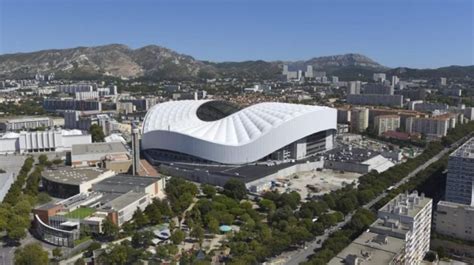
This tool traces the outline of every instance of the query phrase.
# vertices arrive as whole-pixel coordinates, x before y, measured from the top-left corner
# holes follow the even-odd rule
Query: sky
[[[0,54],[35,51],[45,49],[103,45],[113,43],[120,43],[136,48],[151,44],[160,45],[202,60],[216,61],[273,60],[305,60],[313,57],[349,53],[361,53],[386,66],[399,67],[433,68],[451,65],[474,65],[474,1],[470,0],[275,0],[0,0]]]

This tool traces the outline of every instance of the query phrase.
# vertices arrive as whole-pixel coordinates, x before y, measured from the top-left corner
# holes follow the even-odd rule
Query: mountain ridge
[[[307,65],[312,65],[314,70],[325,71],[329,74],[337,73],[368,77],[372,73],[378,71],[384,72],[394,70],[378,63],[365,55],[354,53],[315,57],[306,60],[292,61],[275,61],[251,60],[236,62],[214,62],[196,59],[192,56],[180,53],[168,48],[153,44],[133,49],[126,45],[114,43],[110,44],[90,47],[84,46],[62,49],[52,49],[21,53],[13,53],[0,55],[0,77],[15,78],[26,78],[38,73],[54,72],[60,77],[94,78],[106,76],[131,78],[172,79],[184,79],[222,77],[262,78],[267,79],[279,76],[284,64],[288,64],[290,68],[305,69]]]

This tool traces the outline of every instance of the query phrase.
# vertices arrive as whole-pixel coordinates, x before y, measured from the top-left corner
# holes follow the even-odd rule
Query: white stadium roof
[[[220,119],[212,121],[203,121],[197,114],[199,108],[210,100],[183,100],[181,101],[173,101],[157,104],[148,111],[143,124],[143,138],[142,145],[144,149],[162,149],[179,152],[218,162],[238,163],[255,161],[288,144],[316,132],[331,129],[336,129],[336,118],[337,112],[333,109],[327,107],[273,102],[261,103],[236,111]],[[245,154],[246,158],[238,162],[211,154],[212,152],[219,153],[217,149],[228,147],[221,152],[237,152],[240,147],[247,146],[252,144],[264,144],[264,146],[259,146],[256,154],[250,153]],[[278,138],[263,140],[263,138],[277,136]],[[182,145],[184,140],[188,146]],[[233,153],[227,157],[233,156],[237,158]]]

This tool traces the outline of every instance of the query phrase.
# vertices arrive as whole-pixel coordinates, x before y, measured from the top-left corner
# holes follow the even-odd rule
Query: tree
[[[208,227],[210,232],[214,234],[220,233],[219,232],[219,223],[217,219],[213,218],[209,218],[209,220],[207,224]]]
[[[216,188],[213,186],[208,184],[204,184],[201,186],[202,192],[207,196],[205,197],[211,198],[215,196],[217,192]]]
[[[48,158],[45,154],[41,154],[38,158],[39,164],[42,165],[46,165],[47,160],[48,162]]]
[[[276,207],[275,203],[273,201],[263,198],[265,199],[261,199],[258,203],[258,205],[262,211],[269,213],[271,213],[275,211]]]
[[[141,228],[149,223],[149,219],[148,219],[147,215],[143,214],[142,210],[141,209],[137,207],[137,208],[133,216],[133,219],[137,227],[137,228]]]
[[[175,244],[180,244],[185,238],[185,233],[182,231],[178,229],[179,230],[174,231],[170,237],[170,240]]]
[[[101,126],[97,124],[94,124],[90,126],[89,132],[91,135],[93,143],[94,142],[103,142],[105,137],[103,130]]]
[[[57,247],[58,248],[54,248],[52,251],[52,254],[54,258],[58,259],[62,256],[62,252],[61,248]]]
[[[25,247],[18,248],[15,252],[14,261],[15,259],[15,265],[47,265],[48,263],[48,252],[44,250],[43,249],[39,243],[32,243],[24,246]]]
[[[85,265],[85,262],[83,258],[81,258],[77,259],[74,263],[74,265]]]
[[[119,227],[109,219],[108,218],[104,221],[103,226],[103,234],[107,237],[111,239],[115,239],[118,235],[119,231]]]
[[[224,194],[229,197],[237,200],[241,200],[246,198],[247,196],[247,189],[245,185],[242,181],[235,179],[230,179],[224,186]]]
[[[151,246],[151,241],[153,238],[154,237],[152,232],[148,231],[143,231],[145,232],[136,232],[133,234],[131,243],[134,248],[147,248],[150,244]]]
[[[197,240],[201,245],[204,238],[204,230],[201,226],[197,225],[191,230],[190,235],[190,236]]]

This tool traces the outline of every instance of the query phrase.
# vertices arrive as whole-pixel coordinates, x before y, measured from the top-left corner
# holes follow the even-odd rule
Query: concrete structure
[[[398,77],[399,76],[394,75],[393,74],[392,79],[391,85],[393,89],[394,88],[399,84],[400,80]]]
[[[361,90],[361,81],[350,81],[349,83],[348,81],[347,94],[360,94]]]
[[[425,102],[420,100],[421,101],[416,101],[412,102],[409,104],[409,108],[410,110],[414,110],[422,112],[433,112],[437,110],[440,111],[446,111],[449,109],[449,105],[442,103]]]
[[[46,128],[51,127],[54,125],[52,119],[48,117],[26,117],[22,118],[10,119],[0,121],[0,131],[12,131],[23,130],[36,129],[41,127]]]
[[[456,150],[449,156],[448,167],[448,173],[446,183],[446,196],[445,194],[446,201],[467,205],[474,206],[474,136]]]
[[[366,231],[332,259],[328,264],[332,265],[341,264],[361,264],[368,265],[391,264],[402,264],[409,265],[421,263],[425,255],[429,250],[430,242],[431,214],[432,204],[432,200],[415,192],[411,194],[400,194],[388,203],[378,211],[378,218]]]
[[[407,133],[419,133],[426,136],[427,139],[430,140],[437,139],[447,135],[447,131],[450,127],[450,119],[445,117],[419,118],[410,117],[406,119],[405,129]]]
[[[474,107],[468,107],[470,108],[465,108],[464,111],[464,117],[472,121],[473,119],[474,121]]]
[[[95,85],[89,84],[83,84],[77,83],[79,84],[74,84],[62,85],[56,86],[56,91],[62,93],[74,94],[80,92],[89,92],[93,91]]]
[[[232,164],[244,164],[269,159],[285,160],[292,159],[301,159],[332,148],[333,144],[333,137],[336,131],[337,110],[326,107],[280,103],[261,103],[241,110],[230,102],[202,100],[194,101],[187,100],[162,103],[154,106],[147,114],[143,123],[142,150],[159,150],[163,159],[170,161],[182,160],[209,163]]]
[[[386,79],[386,74],[384,73],[374,73],[373,75],[373,79],[375,82],[379,82],[383,83]]]
[[[347,103],[351,104],[360,105],[378,105],[385,106],[402,107],[403,105],[403,96],[401,95],[395,95],[373,94],[349,94],[351,95],[347,95]]]
[[[351,118],[351,131],[354,132],[363,132],[368,128],[369,124],[369,110],[366,108],[353,108],[351,111],[350,120]]]
[[[73,144],[82,144],[91,143],[91,135],[85,133],[77,130],[61,130],[54,130],[30,132],[22,131],[18,133],[9,132],[0,136],[0,154],[26,153],[47,152],[60,152],[70,150]]]
[[[441,77],[440,80],[440,85],[442,86],[446,86],[447,84],[447,78],[443,77]]]
[[[93,184],[110,177],[114,176],[115,172],[108,170],[105,171],[93,168],[84,168],[80,169],[68,168],[59,168],[61,169],[47,170],[42,173],[42,183],[44,188],[51,196],[61,198],[67,198],[77,194],[86,192],[90,190]]]
[[[345,124],[349,124],[351,121],[351,109],[347,108],[338,108],[337,111],[337,123]]]
[[[140,170],[140,148],[139,133],[139,129],[133,126],[132,129],[132,175],[137,175],[137,174]]]
[[[107,156],[113,160],[118,161],[125,161],[130,167],[131,163],[131,159],[129,155],[129,152],[122,142],[104,142],[100,143],[78,144],[72,146],[72,150],[70,154],[70,163],[72,167],[81,167],[96,166],[100,166],[103,160],[107,160]]]
[[[395,131],[400,128],[400,116],[394,115],[380,115],[375,117],[374,122],[374,128],[376,132],[379,136],[383,134],[384,132],[389,131]]]

